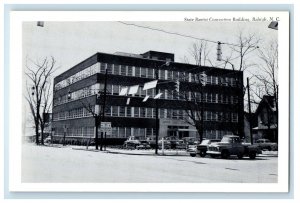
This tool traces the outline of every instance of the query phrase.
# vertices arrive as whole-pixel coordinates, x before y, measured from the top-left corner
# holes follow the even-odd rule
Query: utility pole
[[[253,140],[252,125],[252,117],[251,110],[250,95],[250,90],[249,83],[249,79],[247,76],[247,84],[248,96],[248,100],[249,116],[249,120],[250,134],[251,144],[253,144]]]
[[[106,102],[107,86],[107,67],[105,70],[105,75],[104,90],[103,104],[102,109],[102,122],[106,121],[105,120],[105,110]],[[103,134],[105,133],[101,132],[101,140],[100,151],[104,150],[103,149]]]
[[[159,126],[158,110],[158,99],[155,100],[156,118],[156,134],[155,149],[155,154],[158,154],[158,142]],[[158,77],[158,66],[155,70],[155,74],[156,80],[160,79]],[[159,94],[158,93],[158,85],[156,85],[155,90],[155,95]]]

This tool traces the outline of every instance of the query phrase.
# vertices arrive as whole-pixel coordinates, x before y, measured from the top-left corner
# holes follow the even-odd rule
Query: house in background
[[[259,104],[255,114],[257,118],[257,126],[253,128],[253,132],[258,134],[257,135],[257,139],[263,138],[268,139],[272,142],[274,142],[278,143],[278,110],[277,112],[275,97],[273,96],[264,96]]]
[[[248,112],[244,112],[244,138],[245,142],[249,143],[251,142],[250,129],[250,120],[251,118],[252,126],[257,126],[257,118],[255,113],[253,113],[249,114]],[[253,139],[254,143],[258,138],[259,140],[257,133],[257,131],[252,130]]]

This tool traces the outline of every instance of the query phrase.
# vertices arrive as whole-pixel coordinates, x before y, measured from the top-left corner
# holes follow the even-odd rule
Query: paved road
[[[103,183],[111,182],[128,183],[132,182],[139,183],[190,183],[194,182],[201,183],[277,183],[277,173],[278,161],[277,157],[259,157],[253,161],[246,158],[240,160],[233,158],[228,160],[183,156],[158,156],[136,155],[117,154],[102,152],[75,150],[70,147],[60,148],[30,145],[23,145],[22,162],[22,182],[58,182],[62,183],[77,182],[94,182]]]

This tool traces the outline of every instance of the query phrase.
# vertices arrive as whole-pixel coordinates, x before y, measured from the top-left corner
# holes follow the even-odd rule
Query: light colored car
[[[257,146],[262,150],[276,151],[278,150],[278,146],[277,143],[274,143],[272,142],[268,139],[258,139],[255,144]]]
[[[201,157],[205,157],[206,155],[207,150],[209,145],[213,143],[220,142],[220,139],[203,139],[201,143],[196,145],[191,145],[194,147],[190,147],[192,148],[187,152],[190,152],[190,156],[195,157],[198,153],[200,156]]]
[[[142,140],[144,141],[140,141],[140,144],[136,146],[136,149],[141,150],[151,149],[150,145],[148,141]]]

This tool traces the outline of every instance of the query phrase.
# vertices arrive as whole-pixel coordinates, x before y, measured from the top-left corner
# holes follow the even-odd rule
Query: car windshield
[[[228,137],[223,137],[221,141],[221,142],[226,143],[231,143],[232,142],[232,138]]]
[[[206,145],[210,144],[210,140],[204,140],[200,143],[203,145]]]

